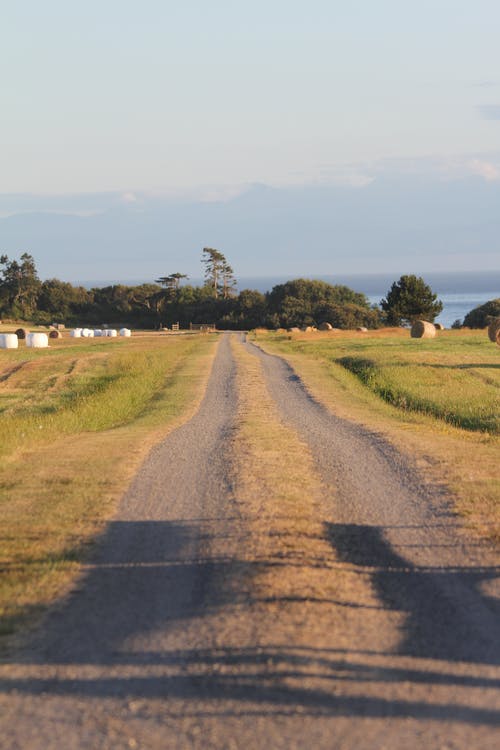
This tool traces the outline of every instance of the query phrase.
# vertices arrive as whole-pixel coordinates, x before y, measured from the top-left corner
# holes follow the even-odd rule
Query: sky
[[[106,210],[110,202],[135,211],[145,201],[217,203],[231,201],[258,184],[282,191],[338,187],[348,191],[362,191],[388,180],[411,192],[416,182],[445,185],[470,181],[470,201],[478,200],[475,186],[482,182],[494,192],[500,183],[500,4],[495,0],[324,0],[251,0],[183,0],[98,0],[19,0],[1,3],[0,46],[1,106],[0,129],[0,218],[40,211],[83,216]],[[499,248],[489,233],[487,248],[479,237],[475,265],[493,262]],[[24,233],[4,235],[0,221],[0,244],[13,255]],[[373,269],[384,250],[381,239],[372,233]],[[38,245],[42,264],[51,270],[49,246]],[[163,227],[156,242],[168,246],[168,231]],[[492,223],[494,217],[486,211],[484,221]],[[238,254],[237,240],[230,250]]]

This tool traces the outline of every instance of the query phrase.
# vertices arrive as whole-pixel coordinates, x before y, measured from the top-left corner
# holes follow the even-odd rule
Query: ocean
[[[438,290],[433,289],[438,295],[443,304],[443,311],[435,320],[448,328],[458,319],[462,321],[468,312],[477,307],[492,299],[500,298],[500,291],[485,292],[481,293],[474,292],[468,293],[446,294],[441,294]],[[383,293],[382,297],[379,295],[367,295],[370,303],[379,305],[380,301],[385,295]]]

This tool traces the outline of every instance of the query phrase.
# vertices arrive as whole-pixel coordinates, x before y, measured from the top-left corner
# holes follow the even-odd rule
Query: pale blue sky
[[[170,190],[260,182],[280,186],[321,181],[363,185],[384,172],[437,171],[446,177],[476,174],[491,182],[500,179],[500,3],[496,0],[304,0],[204,1],[134,0],[0,0],[0,74],[1,78],[0,159],[0,194]]]

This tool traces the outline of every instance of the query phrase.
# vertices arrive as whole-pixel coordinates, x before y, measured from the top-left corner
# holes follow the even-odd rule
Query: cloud
[[[478,159],[474,159],[469,162],[469,166],[472,173],[482,177],[487,181],[496,181],[500,180],[500,169],[492,163]]]
[[[477,108],[482,118],[488,120],[500,120],[500,105],[479,105]]]
[[[138,199],[135,193],[131,192],[126,192],[121,195],[121,201],[124,203],[129,204],[133,204],[137,203]]]

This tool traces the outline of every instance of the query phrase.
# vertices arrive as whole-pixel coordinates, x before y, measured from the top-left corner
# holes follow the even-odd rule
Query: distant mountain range
[[[412,176],[378,178],[364,187],[320,186],[281,188],[253,185],[228,200],[211,201],[179,199],[136,193],[114,193],[73,196],[0,196],[0,251],[14,257],[24,250],[33,254],[42,278],[56,277],[76,283],[94,279],[102,283],[119,283],[128,279],[150,281],[159,276],[178,271],[197,279],[202,276],[201,251],[204,246],[216,247],[225,254],[239,279],[285,279],[300,276],[340,279],[353,274],[382,274],[394,280],[402,273],[464,272],[500,270],[500,182],[473,177],[450,181]]]

